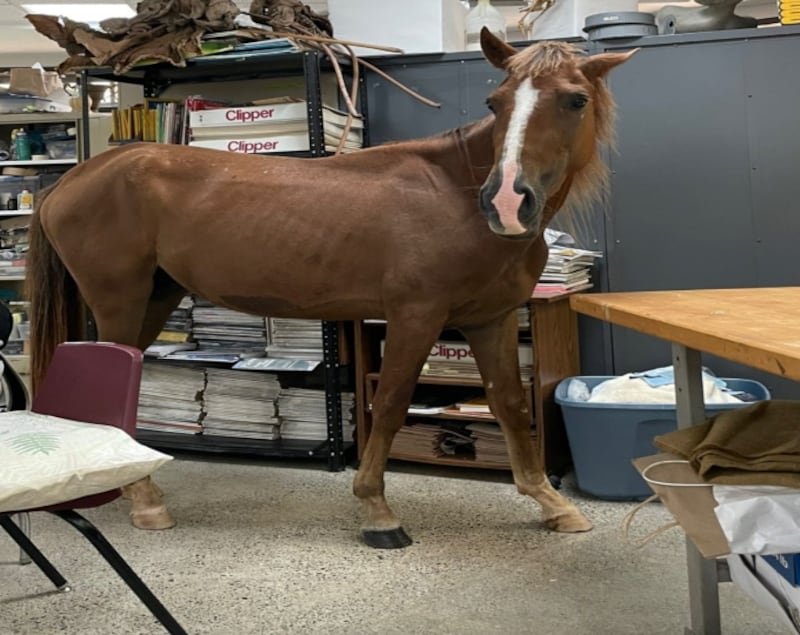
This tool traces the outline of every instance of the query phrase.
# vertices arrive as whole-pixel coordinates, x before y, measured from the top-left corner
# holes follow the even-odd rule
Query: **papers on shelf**
[[[235,363],[233,368],[237,370],[264,371],[275,371],[308,372],[313,370],[319,365],[320,361],[301,359],[259,358],[248,358]]]

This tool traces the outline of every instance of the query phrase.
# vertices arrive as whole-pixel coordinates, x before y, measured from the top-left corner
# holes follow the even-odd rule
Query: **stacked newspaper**
[[[141,383],[137,427],[141,429],[169,432],[195,434],[202,431],[201,421],[203,413],[201,395],[205,386],[205,373],[202,367],[183,366],[161,361],[144,363]]]
[[[205,416],[203,420],[204,435],[211,435],[272,440],[280,438],[279,425],[276,410],[276,401],[280,388],[277,377],[273,375],[210,367],[206,369],[207,381],[203,397]]]
[[[419,458],[440,458],[444,457],[465,460],[471,460],[475,459],[474,441],[469,433],[462,424],[449,424],[443,423],[435,424],[416,421],[412,421],[405,424],[397,433],[393,441],[391,449],[392,453],[400,458],[403,456]]]
[[[289,388],[281,390],[278,396],[278,413],[281,423],[280,435],[283,439],[324,440],[328,438],[325,394],[324,390],[297,388]],[[341,405],[343,437],[345,441],[352,440],[355,427],[352,418],[352,412],[354,404],[354,394],[343,392],[341,396]]]
[[[466,426],[474,440],[475,460],[507,466],[510,465],[510,459],[508,454],[506,440],[498,424],[492,423],[477,422],[471,423]],[[535,429],[531,428],[531,437],[535,437]]]

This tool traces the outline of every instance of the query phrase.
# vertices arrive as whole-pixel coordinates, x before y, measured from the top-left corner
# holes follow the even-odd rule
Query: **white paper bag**
[[[765,555],[800,552],[800,489],[772,486],[739,486],[713,485],[713,494],[718,504],[714,511],[720,525],[729,543],[732,553]]]

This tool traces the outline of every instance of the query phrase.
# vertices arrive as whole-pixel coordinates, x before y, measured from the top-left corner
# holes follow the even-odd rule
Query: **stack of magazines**
[[[311,360],[323,360],[322,333],[322,324],[321,320],[281,318],[267,318],[269,343],[266,347],[266,351],[269,357]]]
[[[602,257],[602,252],[582,249],[574,246],[575,240],[568,234],[547,229],[545,235],[549,250],[548,259],[539,280],[534,289],[534,295],[553,295],[592,289],[591,272],[596,259]]]
[[[281,423],[280,438],[289,439],[316,440],[324,441],[328,438],[325,394],[324,390],[297,388],[287,388],[280,391],[278,398],[278,412]],[[352,440],[354,429],[352,414],[354,403],[354,394],[343,392],[341,396],[341,404],[343,437],[345,441]]]
[[[280,438],[279,425],[276,410],[276,400],[280,389],[280,385],[275,375],[233,370],[221,368],[206,368],[207,382],[203,397],[205,416],[203,420],[204,435],[211,435],[272,440]]]
[[[197,346],[198,351],[213,353],[236,353],[262,356],[267,344],[266,337],[265,323],[263,318],[216,306],[207,301],[198,299],[193,310],[193,333]]]
[[[205,386],[205,375],[203,367],[183,366],[160,361],[144,363],[140,391],[137,428],[154,431],[194,434],[202,431],[201,421],[203,414],[201,396]]]

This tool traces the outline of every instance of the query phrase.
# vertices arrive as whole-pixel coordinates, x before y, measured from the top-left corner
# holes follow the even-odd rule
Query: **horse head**
[[[635,51],[587,56],[574,46],[562,42],[542,41],[519,52],[484,28],[481,32],[481,47],[486,58],[491,64],[507,73],[507,77],[487,99],[487,105],[494,114],[494,160],[488,177],[480,189],[479,206],[495,234],[511,238],[530,238],[536,236],[565,201],[573,185],[581,199],[595,193],[600,180],[596,174],[604,168],[598,152],[598,143],[609,142],[613,136],[614,103],[604,80],[610,70],[628,59]],[[580,178],[581,172],[588,174],[593,178]]]

